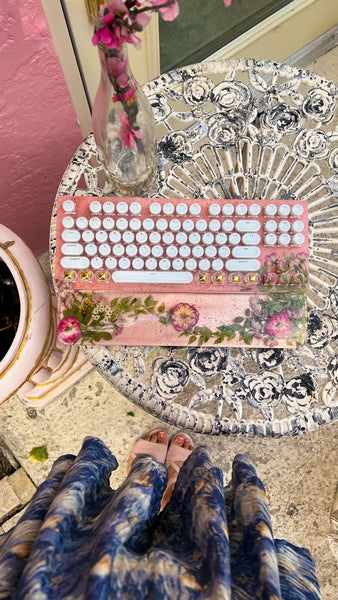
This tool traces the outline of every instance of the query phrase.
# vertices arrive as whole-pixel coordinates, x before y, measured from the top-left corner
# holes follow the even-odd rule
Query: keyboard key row
[[[98,200],[93,200],[89,205],[89,210],[92,215],[104,214],[109,215],[115,214],[120,215],[141,215],[146,209],[140,202],[134,201],[130,203],[121,201],[116,204],[111,201],[102,202]],[[257,216],[261,213],[262,207],[257,203],[226,203],[222,205],[221,203],[213,203],[208,205],[208,216],[217,216],[222,214],[224,216]],[[150,214],[154,216],[158,216],[162,214],[166,216],[171,216],[176,215],[182,217],[186,215],[199,216],[201,212],[201,205],[198,203],[190,203],[180,202],[176,205],[171,202],[166,202],[162,204],[159,202],[152,202],[149,207]],[[294,217],[300,217],[303,213],[303,207],[299,204],[284,204],[278,205],[271,203],[265,206],[264,212],[265,216]],[[63,202],[63,209],[66,214],[72,214],[76,212],[76,203],[72,200],[68,199]]]

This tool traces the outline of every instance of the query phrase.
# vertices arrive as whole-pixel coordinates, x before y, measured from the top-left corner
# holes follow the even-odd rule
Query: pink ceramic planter
[[[61,344],[56,338],[56,324],[55,299],[49,287],[42,269],[30,250],[20,238],[5,226],[0,225],[0,258],[11,272],[17,287],[20,303],[20,316],[17,330],[11,346],[0,363],[0,404],[16,393],[26,406],[42,407],[48,404],[90,370],[93,368],[78,348]]]

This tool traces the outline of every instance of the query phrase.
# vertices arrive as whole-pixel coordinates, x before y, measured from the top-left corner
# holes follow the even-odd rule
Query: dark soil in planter
[[[0,362],[7,353],[14,339],[17,330],[20,314],[20,302],[17,287],[10,271],[4,261],[0,260]]]

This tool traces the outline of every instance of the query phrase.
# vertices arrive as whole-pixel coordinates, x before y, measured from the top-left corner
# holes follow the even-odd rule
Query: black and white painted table
[[[310,268],[308,302],[309,316],[307,345],[298,349],[209,348],[84,346],[87,357],[106,380],[131,401],[165,422],[197,432],[209,434],[244,434],[279,437],[308,432],[338,419],[338,293],[338,176],[337,85],[305,70],[265,61],[236,60],[207,62],[179,69],[163,75],[143,87],[154,111],[158,143],[158,188],[152,196],[174,197],[304,199],[309,203],[309,240]],[[109,194],[97,156],[94,139],[90,133],[76,152],[64,174],[56,195],[86,195],[101,196]],[[50,246],[52,270],[54,266],[56,210],[54,205],[51,227]]]

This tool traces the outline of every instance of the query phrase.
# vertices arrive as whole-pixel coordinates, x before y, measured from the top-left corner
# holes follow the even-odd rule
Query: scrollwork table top
[[[179,69],[163,75],[143,87],[154,111],[158,143],[158,186],[153,195],[166,197],[247,198],[294,198],[307,200],[309,208],[310,283],[308,298],[309,319],[307,345],[296,350],[239,348],[229,349],[213,347],[207,348],[84,346],[87,357],[112,385],[134,403],[166,422],[198,432],[213,434],[245,433],[263,436],[283,436],[309,432],[338,419],[338,291],[338,174],[337,85],[308,71],[267,61],[235,60],[207,62]],[[107,195],[93,137],[91,133],[78,149],[64,173],[57,195]],[[51,227],[50,245],[52,272],[54,267],[56,210],[54,205]]]

